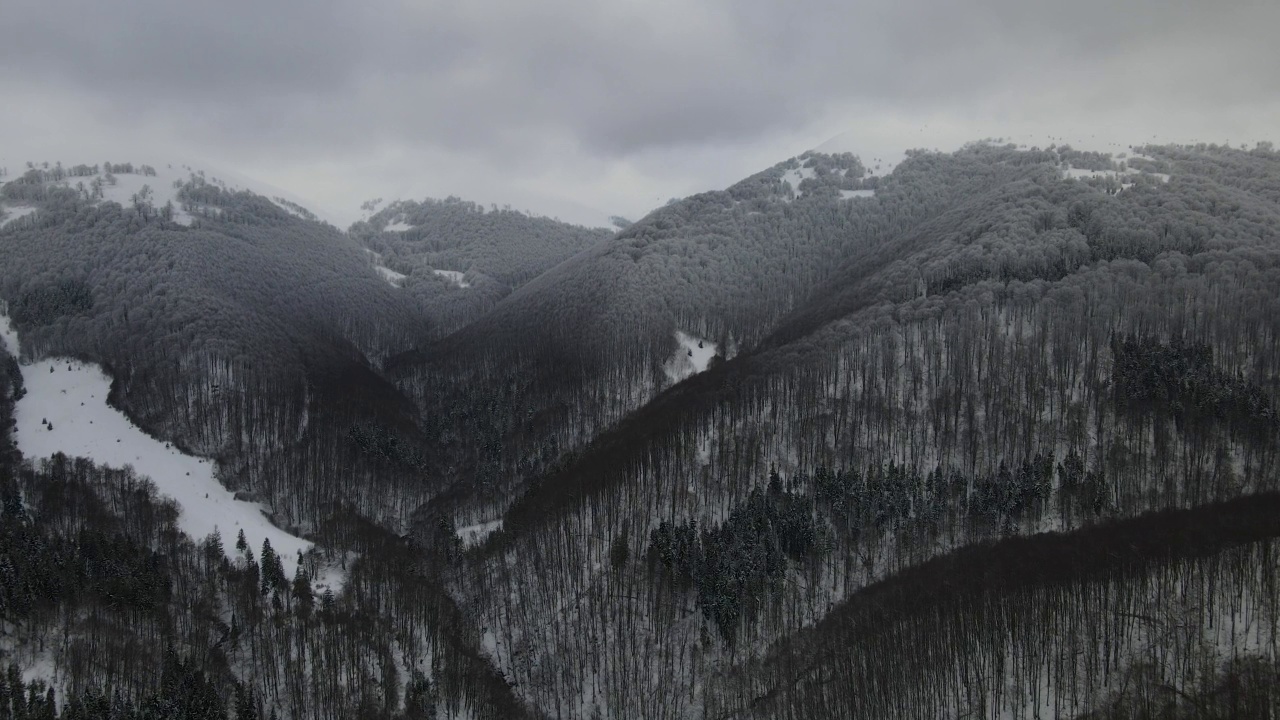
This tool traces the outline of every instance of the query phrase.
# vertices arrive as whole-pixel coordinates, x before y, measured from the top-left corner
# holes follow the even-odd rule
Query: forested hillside
[[[374,262],[386,268],[388,280],[411,295],[437,335],[447,334],[481,317],[511,292],[577,252],[609,238],[609,230],[576,226],[507,209],[489,208],[452,197],[445,200],[397,201],[387,205],[367,219],[352,226],[349,233],[367,247]]]
[[[178,507],[130,468],[107,468],[61,455],[35,464],[22,461],[11,436],[14,402],[25,393],[17,364],[0,348],[0,515],[0,614],[5,620],[0,656],[8,668],[0,682],[0,717],[90,719],[180,717],[205,720],[281,717],[422,719],[471,712],[490,717],[520,717],[523,712],[504,682],[457,630],[460,609],[417,569],[421,550],[349,511],[332,513],[309,534],[316,543],[289,577],[269,542],[254,548],[241,536],[190,538],[177,527]]]
[[[105,365],[116,381],[111,400],[148,431],[200,454],[218,457],[233,488],[260,493],[287,524],[314,521],[326,504],[348,502],[385,519],[401,514],[394,497],[409,505],[418,478],[373,469],[380,459],[363,459],[353,443],[333,443],[359,428],[376,427],[410,433],[414,425],[411,408],[374,370],[381,357],[411,347],[428,334],[428,324],[368,266],[360,247],[333,227],[302,218],[262,196],[229,188],[193,172],[167,190],[173,197],[162,209],[154,207],[149,190],[137,191],[127,207],[100,197],[96,189],[131,178],[144,189],[156,171],[147,166],[109,165],[29,170],[0,186],[0,203],[30,207],[33,211],[0,227],[0,290],[29,357],[70,356]],[[400,483],[395,493],[379,492],[385,483]]]
[[[923,699],[885,687],[863,698],[864,681],[824,681],[852,658],[839,652],[797,681],[776,675],[781,642],[857,599],[860,589],[957,550],[1007,537],[1055,531],[1086,540],[1095,524],[1277,491],[1278,330],[1280,158],[1268,148],[1148,147],[1121,163],[1071,152],[977,145],[953,154],[916,153],[877,185],[874,198],[766,198],[763,210],[743,209],[721,196],[710,215],[778,225],[806,210],[788,267],[802,267],[806,250],[829,253],[787,294],[776,285],[756,296],[755,327],[708,301],[701,319],[664,306],[664,291],[614,326],[616,352],[589,357],[592,340],[562,346],[555,366],[573,368],[580,386],[559,392],[565,420],[560,426],[523,409],[546,412],[543,378],[534,360],[522,379],[469,384],[490,394],[489,439],[476,453],[528,471],[522,495],[503,515],[504,528],[456,570],[455,594],[482,609],[476,630],[524,698],[554,714],[665,717],[725,713],[810,716],[937,716],[940,707],[1028,717],[1039,705],[1016,693],[980,689],[959,670],[909,688]],[[651,379],[652,401],[635,388],[654,376],[663,351],[635,352],[647,316],[658,329],[693,325],[739,348],[736,356],[665,391]],[[1249,644],[1191,654],[1187,662],[1225,675],[1168,676],[1171,661],[1144,643],[1117,646],[1106,667],[1146,668],[1192,698],[1232,674],[1218,662],[1260,651],[1270,663],[1268,619]],[[582,284],[532,282],[510,317],[541,312],[535,292],[584,293],[590,304],[553,304],[564,318],[593,318],[606,327],[614,299],[641,298],[625,282]],[[662,210],[557,273],[618,255],[640,266],[652,245],[643,240],[673,218]],[[1100,711],[1111,674],[1079,674],[1063,715]],[[715,299],[714,268],[704,270],[689,239],[688,285]],[[1247,601],[1230,612],[1265,618],[1274,597],[1243,589]],[[1190,549],[1212,573],[1234,561],[1207,541]],[[706,228],[671,225],[661,242],[676,248],[686,238],[709,238]],[[1066,685],[1046,680],[1033,699],[1062,704]],[[1156,596],[1146,608],[1162,623],[1179,608]],[[1057,673],[1057,660],[1044,656],[1017,672]],[[980,606],[957,615],[956,623],[989,623]],[[1123,582],[1155,583],[1152,566],[1142,565]],[[613,426],[592,437],[578,417]],[[786,700],[742,707],[745,695]],[[1218,623],[1216,599],[1197,615]],[[494,362],[475,373],[505,373],[507,364]],[[726,232],[718,255],[743,235]],[[1086,618],[1067,602],[1062,618]],[[1249,542],[1273,537],[1269,525]]]
[[[430,493],[429,449],[417,443],[414,407],[377,373],[377,360],[431,335],[429,323],[369,266],[360,245],[308,213],[193,172],[170,188],[171,199],[157,209],[148,183],[158,176],[151,167],[111,165],[35,168],[0,185],[0,206],[24,209],[0,228],[0,307],[18,332],[1,343],[11,349],[20,335],[25,364],[1,351],[0,488],[5,510],[0,599],[5,625],[0,660],[13,667],[0,684],[0,717],[34,717],[112,717],[431,717],[443,712],[518,718],[523,711],[504,681],[459,629],[459,609],[432,577],[438,562],[400,536],[411,510]],[[315,543],[292,577],[270,546],[246,544],[228,527],[226,536],[192,537],[181,530],[180,509],[151,482],[182,483],[183,478],[141,478],[130,468],[102,467],[82,458],[23,458],[12,441],[13,412],[35,359],[67,356],[99,364],[113,379],[109,401],[150,434],[217,462],[217,478],[243,498],[260,501],[277,523]],[[139,186],[128,206],[112,200],[110,187]]]
[[[851,155],[801,154],[726,188],[674,201],[612,235],[455,200],[394,203],[342,233],[296,208],[192,174],[173,183],[171,206],[137,191],[126,205],[73,178],[148,177],[145,167],[33,168],[0,184],[0,294],[22,339],[24,365],[0,355],[2,661],[18,665],[0,683],[0,716],[49,717],[39,684],[6,706],[23,675],[53,665],[63,717],[106,717],[109,704],[163,717],[173,696],[204,698],[188,717],[925,718],[1222,718],[1278,716],[1280,458],[1280,155],[1270,147],[1142,146],[1122,155],[979,142],[952,153],[917,151],[880,177]],[[63,355],[101,364],[115,379],[110,401],[154,436],[218,461],[220,481],[265,503],[283,528],[314,543],[289,579],[272,549],[184,535],[177,510],[134,472],[70,458],[23,459],[7,431],[31,361]],[[326,598],[321,579],[331,571],[343,582]]]

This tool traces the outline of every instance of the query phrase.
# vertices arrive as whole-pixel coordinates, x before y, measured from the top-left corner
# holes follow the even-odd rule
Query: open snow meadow
[[[676,330],[675,336],[678,346],[675,352],[664,365],[664,370],[668,378],[673,382],[679,382],[693,375],[706,371],[712,358],[718,353],[716,344],[708,340]]]
[[[21,366],[26,394],[16,405],[16,443],[25,457],[35,462],[60,452],[71,457],[85,457],[98,464],[118,468],[129,466],[154,482],[159,493],[176,501],[180,507],[179,526],[196,542],[217,530],[221,533],[228,558],[235,552],[235,539],[242,529],[255,554],[268,539],[290,577],[294,576],[298,555],[309,550],[311,543],[279,529],[270,522],[259,504],[238,500],[215,479],[213,461],[184,454],[172,446],[147,435],[107,401],[112,379],[97,365],[66,359],[48,359]],[[18,355],[17,337],[6,315],[0,315],[0,335],[13,354]]]

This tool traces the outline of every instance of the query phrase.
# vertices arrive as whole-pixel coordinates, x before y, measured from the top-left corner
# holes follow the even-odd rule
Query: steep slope
[[[512,291],[570,256],[611,236],[608,230],[580,227],[497,207],[488,210],[474,203],[451,198],[445,200],[395,201],[349,229],[352,236],[368,247],[370,258],[391,284],[401,288],[415,299],[438,335],[461,328],[484,314]]]
[[[912,151],[888,176],[870,178],[855,157],[804,154],[728,188],[679,201],[556,262],[577,241],[558,234],[525,259],[506,243],[459,233],[435,250],[425,226],[462,212],[458,227],[523,227],[524,220],[458,203],[407,205],[352,234],[397,241],[415,267],[262,198],[189,176],[167,212],[140,198],[126,208],[37,171],[0,188],[11,218],[0,230],[0,287],[29,359],[65,355],[99,363],[116,379],[110,399],[152,434],[218,459],[222,482],[259,491],[289,528],[315,542],[294,590],[268,560],[183,536],[182,516],[130,473],[61,458],[24,467],[7,431],[25,369],[0,354],[0,553],[0,593],[27,666],[56,667],[60,691],[87,693],[101,680],[135,705],[185,686],[229,696],[252,689],[284,716],[675,717],[1008,717],[1243,716],[1275,705],[1277,495],[1280,472],[1280,157],[1269,148],[1143,147],[1132,157],[978,143],[951,154]],[[455,333],[422,323],[406,283],[419,273],[478,288],[487,261],[508,262],[508,293]],[[309,606],[305,583],[329,572],[343,581],[336,597]],[[129,559],[125,575],[101,572],[104,551]],[[124,592],[143,608],[130,614],[112,604]]]
[[[0,615],[6,620],[0,658],[9,668],[0,678],[0,706],[22,717],[144,717],[251,718],[437,717],[437,713],[515,718],[528,716],[503,680],[460,633],[460,611],[423,569],[420,552],[400,538],[351,514],[334,514],[314,529],[315,545],[294,565],[290,542],[258,545],[259,522],[237,538],[229,521],[226,536],[190,534],[213,519],[231,520],[226,507],[218,508],[220,487],[203,488],[215,498],[190,499],[192,478],[171,474],[148,479],[128,467],[106,467],[80,456],[22,457],[11,429],[16,409],[20,449],[32,451],[59,441],[92,439],[113,410],[90,408],[87,414],[57,413],[78,398],[50,393],[51,387],[83,373],[76,367],[44,374],[48,362],[21,366],[0,346],[0,568]],[[124,446],[89,455],[116,464],[122,450],[168,457],[172,450],[141,447],[149,441],[126,436]],[[32,410],[49,410],[57,426],[29,428]],[[152,457],[136,469],[157,472]],[[69,428],[97,419],[96,427]],[[191,510],[215,515],[191,517]]]
[[[421,442],[413,406],[376,370],[376,361],[431,334],[411,301],[382,281],[353,240],[298,208],[193,173],[172,188],[172,205],[139,190],[158,175],[121,163],[80,189],[57,165],[5,180],[0,205],[31,210],[0,228],[0,297],[16,332],[3,323],[6,348],[21,347],[25,365],[0,350],[0,489],[6,513],[0,540],[0,612],[7,623],[0,658],[51,684],[56,696],[123,713],[139,706],[156,716],[224,717],[234,695],[234,712],[291,717],[428,716],[439,706],[455,714],[520,717],[524,711],[499,675],[458,630],[460,610],[433,579],[437,562],[400,536],[412,510],[433,494],[430,449]],[[127,207],[112,200],[108,187],[138,186]],[[0,693],[29,694],[45,706],[44,690],[16,688],[5,678]],[[50,371],[25,400],[22,374]],[[16,404],[18,412],[21,449],[10,438]],[[281,528],[268,527],[254,505],[259,504]],[[249,537],[234,548],[237,520]],[[294,574],[294,551],[307,549]],[[283,558],[258,538],[273,539]],[[223,536],[198,537],[212,526]]]
[[[390,359],[388,367],[440,425],[430,430],[450,452],[460,484],[477,487],[496,503],[511,496],[511,488],[547,460],[589,439],[682,375],[668,371],[679,345],[677,330],[726,356],[764,335],[775,320],[801,300],[861,238],[859,232],[875,233],[903,200],[891,190],[883,205],[866,197],[841,195],[879,182],[866,177],[855,157],[808,155],[779,164],[722,192],[704,193],[673,203],[528,282],[476,323],[418,352]],[[910,204],[915,215],[895,220],[907,224],[936,211],[946,199],[936,203]]]
[[[876,188],[875,206],[804,300],[778,312],[735,357],[666,390],[583,448],[541,471],[503,518],[503,529],[456,571],[455,593],[481,608],[484,646],[526,699],[550,713],[673,716],[732,709],[738,680],[752,677],[771,645],[818,621],[860,588],[959,547],[1001,536],[1074,529],[1166,508],[1187,508],[1280,488],[1277,446],[1280,274],[1280,157],[1267,149],[1149,147],[1125,164],[1066,152],[977,145],[949,155],[915,153]],[[817,683],[789,701],[811,708],[829,694],[858,692]],[[1009,697],[982,700],[1019,718],[1034,712]],[[938,679],[937,693],[955,693],[953,676]],[[612,390],[626,392],[628,378],[614,374]],[[1099,165],[1083,174],[1063,166]],[[555,658],[576,658],[568,670]]]
[[[317,519],[316,497],[334,497],[326,482],[347,482],[349,459],[330,458],[330,468],[289,469],[311,443],[358,456],[354,443],[333,444],[357,425],[386,426],[388,432],[413,432],[411,407],[373,369],[371,361],[416,343],[427,331],[410,304],[369,269],[360,248],[334,228],[305,219],[260,196],[231,189],[195,173],[172,189],[173,200],[158,208],[139,192],[128,207],[98,196],[97,188],[132,184],[145,186],[152,169],[121,164],[91,177],[92,166],[33,170],[0,186],[0,202],[34,207],[35,211],[0,228],[0,289],[28,357],[68,356],[97,362],[115,378],[111,400],[150,433],[196,453],[218,458],[234,487],[263,493],[282,521],[293,523]],[[394,511],[366,485],[389,481],[387,471],[350,486],[348,499],[375,515]]]

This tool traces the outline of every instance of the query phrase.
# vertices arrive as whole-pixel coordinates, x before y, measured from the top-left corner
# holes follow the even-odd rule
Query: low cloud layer
[[[634,216],[672,196],[720,186],[844,131],[852,148],[873,155],[916,146],[949,148],[968,139],[992,136],[1104,138],[1111,142],[1280,139],[1280,48],[1270,36],[1280,23],[1280,4],[1272,2],[1105,1],[1054,3],[1012,0],[865,2],[726,0],[407,2],[401,0],[207,3],[4,0],[0,15],[0,153],[6,161],[204,158],[291,189],[348,218],[366,198],[456,194],[570,216],[573,204]]]

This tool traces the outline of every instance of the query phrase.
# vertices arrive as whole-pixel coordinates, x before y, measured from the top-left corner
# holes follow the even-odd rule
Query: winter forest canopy
[[[913,149],[898,166],[879,170],[850,154],[803,153],[726,187],[673,201],[612,232],[454,199],[368,203],[366,217],[342,232],[293,200],[242,189],[185,166],[34,163],[0,173],[0,305],[18,340],[0,349],[0,718],[1230,718],[1280,715],[1280,153],[1271,146],[1143,145],[1119,154],[979,141],[950,153]],[[107,403],[168,449],[211,461],[217,481],[307,546],[295,557],[228,531],[193,538],[165,488],[184,481],[60,453],[29,457],[17,430],[39,362],[52,373],[92,362],[111,378]],[[39,432],[58,433],[65,421],[40,417]]]

